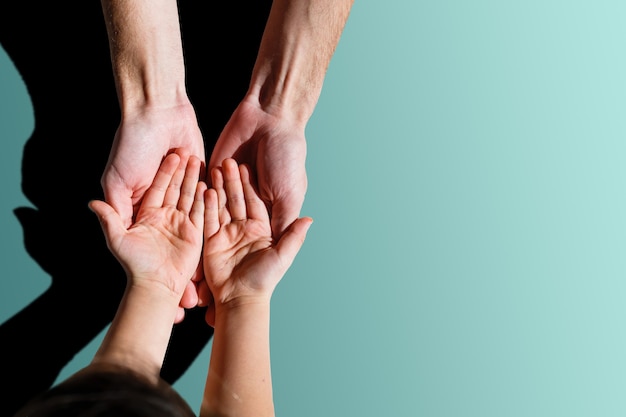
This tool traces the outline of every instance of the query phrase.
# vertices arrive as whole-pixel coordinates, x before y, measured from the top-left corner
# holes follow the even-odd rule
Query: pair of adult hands
[[[306,157],[306,143],[303,126],[287,118],[268,113],[253,101],[244,99],[235,110],[221,133],[211,154],[203,180],[211,186],[210,175],[205,175],[227,158],[234,158],[239,164],[247,164],[251,169],[259,195],[265,203],[271,216],[272,237],[277,240],[292,222],[298,218],[303,204],[307,186],[305,163]],[[116,133],[109,158],[101,180],[105,200],[119,213],[127,228],[133,223],[134,216],[146,191],[150,186],[164,157],[177,148],[196,156],[206,165],[204,142],[193,106],[189,102],[174,108],[148,108],[134,114],[125,115]],[[180,309],[196,307],[198,299],[197,288],[190,286],[181,299]],[[193,280],[201,283],[202,269],[200,259],[199,266]]]

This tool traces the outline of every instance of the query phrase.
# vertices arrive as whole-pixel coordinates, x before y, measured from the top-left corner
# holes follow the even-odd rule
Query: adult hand
[[[132,224],[145,192],[150,186],[165,156],[176,148],[205,162],[204,142],[198,126],[194,109],[190,103],[172,108],[143,108],[123,118],[115,136],[109,158],[101,179],[105,200],[119,213],[125,226],[128,227]]]
[[[276,116],[265,111],[251,99],[244,99],[236,109],[220,135],[210,158],[209,169],[219,166],[226,158],[233,158],[240,164],[245,164],[250,167],[256,179],[259,194],[270,212],[273,239],[279,239],[288,226],[299,217],[307,189],[306,158],[306,141],[304,133],[304,125],[293,120]]]

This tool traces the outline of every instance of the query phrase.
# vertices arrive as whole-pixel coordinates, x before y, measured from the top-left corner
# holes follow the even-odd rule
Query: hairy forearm
[[[181,37],[176,0],[100,0],[109,38],[110,53],[117,91],[123,113],[131,112],[135,109],[147,106],[171,106],[178,102],[186,99],[184,62]]]
[[[320,94],[329,63],[334,53],[354,0],[274,0],[255,65],[248,95],[259,101],[260,105],[268,112],[283,117],[293,117],[295,122],[306,123],[312,114]]]
[[[154,288],[129,287],[125,293],[115,316],[94,358],[93,363],[109,363],[127,367],[155,381],[158,379],[169,341],[178,306],[178,298],[165,289]]]
[[[214,336],[210,363],[200,417],[211,415],[269,417],[274,416],[270,360],[270,344],[269,337],[270,309],[269,302],[263,303],[241,305],[227,311],[217,310]]]

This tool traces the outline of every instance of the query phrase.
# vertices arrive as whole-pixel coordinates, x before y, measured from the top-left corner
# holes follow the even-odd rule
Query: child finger
[[[227,208],[227,201],[226,192],[224,188],[224,181],[223,172],[221,167],[215,167],[211,172],[211,176],[213,187],[217,194],[218,208],[218,216],[220,224],[225,224],[229,223],[231,218],[229,212]]]
[[[162,207],[164,201],[165,195],[175,171],[179,163],[180,159],[179,155],[173,153],[166,156],[166,157],[162,162],[150,187],[146,193],[143,201],[142,206],[151,207]]]
[[[211,237],[220,230],[220,219],[218,193],[214,188],[209,188],[204,194],[204,204],[205,208],[204,213],[204,238],[207,239]]]
[[[204,216],[205,210],[205,193],[207,190],[207,184],[203,181],[199,181],[196,185],[194,196],[194,200],[192,206],[190,210],[189,215],[191,221],[197,228],[202,229],[203,225]]]
[[[178,165],[172,177],[168,186],[164,197],[163,206],[170,207],[177,207],[180,196],[181,188],[185,174],[188,159],[188,155],[183,154],[179,154],[180,160]]]
[[[185,169],[184,176],[180,192],[180,196],[178,200],[178,209],[185,213],[189,213],[195,200],[196,191],[198,183],[199,173],[201,162],[197,157],[191,156],[188,161]]]
[[[227,204],[231,219],[237,221],[245,220],[247,218],[245,198],[239,170],[237,162],[231,158],[227,158],[222,164],[224,179],[224,187],[226,192]]]
[[[269,216],[265,203],[262,201],[251,181],[251,175],[250,168],[246,165],[241,165],[239,168],[241,180],[246,206],[247,213],[248,217],[252,219],[267,220]]]

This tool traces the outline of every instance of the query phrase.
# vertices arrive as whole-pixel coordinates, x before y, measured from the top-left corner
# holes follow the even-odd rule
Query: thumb
[[[125,232],[126,228],[121,217],[115,209],[104,201],[98,200],[93,200],[88,203],[88,207],[95,213],[99,221],[104,234],[108,242],[113,238]]]
[[[313,219],[309,217],[297,218],[281,237],[276,246],[276,250],[284,265],[290,266],[303,244],[309,228],[313,221]]]
[[[299,199],[292,195],[291,198],[279,199],[271,202],[271,222],[272,236],[276,239],[280,239],[283,234],[295,221],[299,220],[300,209],[303,203],[303,199]],[[309,227],[312,219],[309,218]]]
[[[134,213],[132,191],[126,189],[126,188],[112,190],[110,185],[109,187],[103,187],[105,198],[104,200],[118,213],[126,228],[130,227],[133,221]]]

